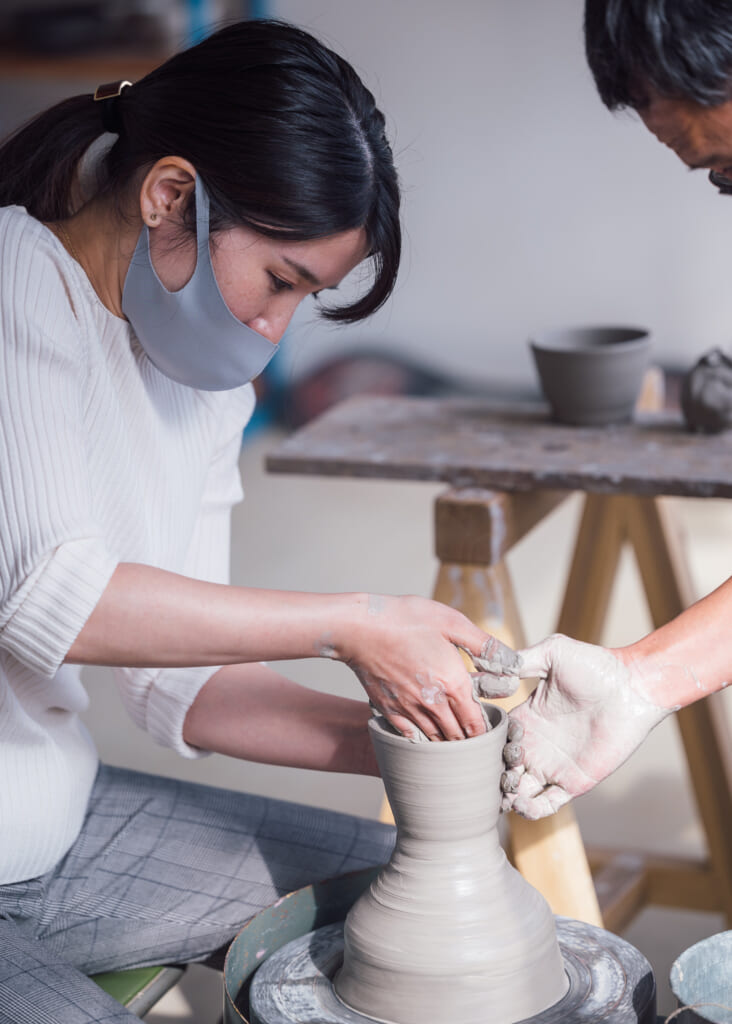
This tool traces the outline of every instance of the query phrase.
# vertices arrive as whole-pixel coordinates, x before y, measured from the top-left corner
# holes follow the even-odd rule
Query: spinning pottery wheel
[[[230,946],[224,970],[224,1024],[278,1024],[283,1021],[305,1024],[373,1024],[373,1018],[355,1014],[338,1001],[333,992],[332,977],[342,962],[343,922],[348,911],[379,873],[379,869],[369,869],[315,884],[292,893],[252,918]],[[530,1020],[532,1024],[636,1024],[656,1024],[655,981],[649,964],[634,947],[602,929],[557,917],[557,932],[569,979],[569,990],[560,1003]],[[251,991],[260,1007],[250,1007]],[[270,1017],[259,1018],[260,1009]]]
[[[456,743],[414,744],[395,733],[382,718],[369,723],[377,757],[397,826],[397,843],[387,866],[302,889],[251,920],[232,945],[225,966],[226,1022],[248,1020],[253,1024],[509,1024],[524,1020],[549,1024],[591,1022],[655,1024],[655,984],[649,963],[631,946],[602,929],[563,918],[554,919],[544,898],[509,864],[498,840],[499,780],[507,723],[504,711],[487,705],[488,733]]]

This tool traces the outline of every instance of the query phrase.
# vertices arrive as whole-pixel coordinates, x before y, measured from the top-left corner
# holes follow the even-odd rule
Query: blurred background
[[[432,393],[465,390],[509,397],[539,394],[526,340],[538,329],[589,323],[630,323],[649,327],[655,339],[655,361],[675,373],[712,346],[728,347],[732,324],[728,253],[732,229],[732,199],[718,196],[701,171],[692,175],[628,113],[612,116],[601,106],[583,58],[581,0],[369,0],[269,0],[265,3],[159,0],[78,4],[0,0],[0,135],[56,100],[118,78],[137,79],[175,47],[195,40],[223,18],[270,15],[295,22],[319,35],[355,65],[386,114],[404,188],[405,259],[395,296],[381,312],[366,324],[334,329],[319,323],[312,308],[302,309],[262,387],[262,408],[256,423],[245,435],[241,462],[246,498],[234,515],[233,579],[238,584],[293,589],[430,593],[436,566],[432,553],[432,501],[441,488],[431,485],[266,476],[261,462],[290,426],[308,419],[338,397],[357,391]],[[586,842],[693,855],[703,849],[674,723],[669,719],[619,773],[575,805]],[[93,705],[87,718],[105,761],[371,815],[380,809],[379,782],[238,763],[217,756],[189,763],[155,746],[127,720],[106,671],[86,674]],[[579,509],[573,497],[513,551],[509,559],[529,640],[535,642],[554,629]],[[671,960],[693,942],[726,926],[717,916],[648,908],[625,934],[652,960],[662,992],[661,1010],[672,1009],[666,981]],[[699,596],[727,578],[732,552],[728,502],[675,501],[684,528]],[[209,972],[196,968],[148,1019],[207,1023],[218,1018],[219,981]],[[623,562],[604,641],[617,646],[637,639],[650,625],[631,557]],[[309,686],[361,696],[357,681],[341,665],[316,660],[285,666],[290,675]]]

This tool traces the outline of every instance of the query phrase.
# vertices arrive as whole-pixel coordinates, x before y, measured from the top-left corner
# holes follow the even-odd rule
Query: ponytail
[[[41,221],[53,221],[66,218],[73,213],[74,182],[80,160],[90,145],[104,131],[101,108],[105,105],[94,101],[92,93],[69,98],[48,109],[12,134],[0,148],[0,206],[17,205],[25,207],[30,214]]]

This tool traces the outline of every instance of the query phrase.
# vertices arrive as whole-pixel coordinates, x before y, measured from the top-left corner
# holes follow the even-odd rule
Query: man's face
[[[726,178],[732,178],[732,101],[727,101],[715,107],[704,107],[691,101],[654,96],[646,107],[637,112],[646,126],[662,143],[672,149],[688,167],[709,169]]]

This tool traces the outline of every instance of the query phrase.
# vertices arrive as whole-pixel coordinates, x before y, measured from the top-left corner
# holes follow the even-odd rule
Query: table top
[[[461,488],[487,488],[504,491],[562,489],[615,494],[732,497],[732,431],[710,436],[687,433],[680,414],[666,413],[647,414],[631,423],[601,427],[572,427],[551,422],[548,406],[537,403],[500,404],[489,400],[461,397],[432,398],[360,396],[346,400],[294,433],[266,458],[270,472],[382,479],[442,481]]]

